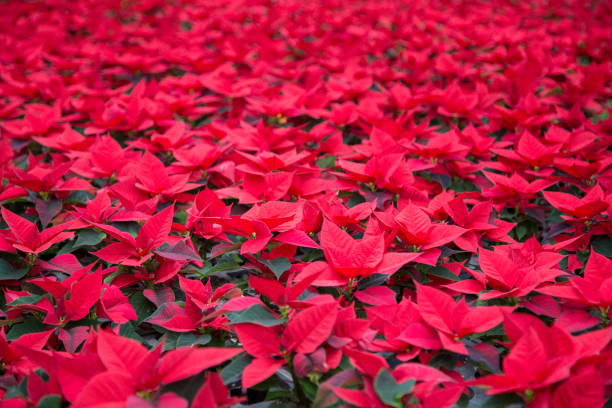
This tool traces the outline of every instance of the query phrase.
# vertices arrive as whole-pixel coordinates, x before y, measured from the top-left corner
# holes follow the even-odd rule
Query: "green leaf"
[[[347,207],[351,208],[359,204],[366,202],[365,198],[359,192],[355,192],[353,193],[349,193],[349,201],[346,203]]]
[[[504,336],[505,334],[503,323],[500,323],[500,324],[489,330],[485,332],[477,333],[475,333],[469,337],[476,339],[484,337],[489,337]]]
[[[302,388],[302,389],[306,395],[307,398],[311,401],[315,399],[318,387],[307,379],[305,378],[301,378],[303,379],[298,379]]]
[[[412,391],[416,382],[414,379],[409,379],[411,380],[408,380],[398,384],[397,391],[400,396],[402,396]]]
[[[4,400],[12,399],[13,398],[20,397],[27,398],[28,394],[27,390],[28,376],[26,376],[18,385],[10,387],[6,392],[3,397]]]
[[[305,248],[305,253],[303,257],[302,258],[302,262],[312,262],[323,258],[324,257],[324,253],[322,250],[313,248]]]
[[[452,180],[450,176],[444,174],[432,173],[428,173],[430,178],[434,181],[439,183],[444,190],[448,189],[449,188],[451,184],[451,180]]]
[[[9,263],[2,259],[0,259],[0,280],[17,280],[23,278],[28,272],[27,268],[17,270],[12,267]]]
[[[120,267],[113,272],[107,276],[103,279],[103,283],[109,285],[112,283],[115,278],[123,273],[123,269]]]
[[[128,322],[126,323],[121,325],[120,328],[119,334],[124,337],[136,340],[142,343],[144,343],[144,339],[137,333],[134,326],[132,322]]]
[[[89,228],[78,233],[76,241],[72,247],[72,250],[85,246],[93,246],[98,244],[103,241],[106,236],[106,234],[102,232],[98,232]]]
[[[268,311],[258,304],[256,304],[245,310],[228,314],[228,318],[231,324],[244,323],[251,323],[269,327],[278,325],[282,323],[282,321],[276,318]]]
[[[446,279],[455,281],[459,281],[459,277],[454,274],[447,268],[443,266],[436,266],[426,271],[427,275],[432,275]]]
[[[393,407],[402,408],[401,397],[411,391],[414,385],[415,381],[411,380],[405,382],[399,385],[388,370],[383,368],[377,375],[374,380],[374,387],[377,394],[384,403]]]
[[[486,401],[480,408],[509,408],[514,406],[519,407],[523,406],[524,401],[521,397],[516,394],[510,393],[505,394],[501,394],[495,395]]]
[[[590,65],[591,61],[591,58],[587,55],[582,54],[584,55],[578,55],[578,64],[582,66],[586,66]]]
[[[162,386],[157,395],[162,395],[168,393],[173,393],[183,398],[188,401],[192,401],[197,393],[203,386],[205,379],[205,375],[193,375],[193,376]],[[149,405],[147,406],[165,406],[158,403]],[[167,406],[175,406],[178,404],[164,404]],[[130,406],[129,402],[126,406]]]
[[[23,322],[16,324],[12,327],[6,335],[7,341],[13,341],[17,339],[26,334],[42,332],[46,330],[46,327],[38,319],[31,317],[30,318],[26,318]]]
[[[168,351],[176,348],[179,335],[181,334],[174,332],[167,331],[165,335],[165,341],[163,347],[163,351]]]
[[[527,226],[523,223],[521,223],[517,225],[515,231],[516,231],[516,235],[519,241],[523,239],[523,238],[527,232]]]
[[[319,168],[323,169],[327,168],[331,168],[335,167],[336,156],[332,155],[326,155],[316,160],[316,164]]]
[[[63,407],[61,402],[62,400],[60,395],[56,395],[55,394],[51,395],[46,395],[39,400],[37,407],[40,408],[59,408]]]
[[[73,250],[73,246],[74,242],[69,240],[70,241],[65,241],[65,245],[64,243],[58,251],[57,249],[56,256],[61,255],[68,254],[72,252]]]
[[[434,356],[429,362],[428,365],[438,369],[442,367],[449,370],[453,370],[456,365],[457,361],[456,355],[450,352],[446,351],[441,351]]]
[[[366,289],[370,287],[384,285],[387,281],[389,279],[389,275],[375,273],[359,280],[357,288],[358,290],[362,290]]]
[[[96,197],[92,194],[90,194],[85,191],[79,190],[81,191],[75,191],[71,192],[69,196],[65,199],[65,203],[68,204],[81,204],[86,205],[88,200],[91,200]]]
[[[210,262],[207,262],[202,269],[194,269],[200,279],[205,278],[218,272],[228,272],[241,270],[240,265],[236,262],[232,260],[223,260],[217,262],[213,267]]]
[[[176,347],[183,347],[195,345],[205,345],[209,343],[212,338],[209,334],[197,335],[193,333],[183,333],[178,336],[176,343]]]
[[[402,406],[401,401],[398,401],[397,394],[398,396],[398,384],[393,377],[390,372],[384,368],[380,370],[374,379],[374,389],[379,397],[380,397],[381,401],[388,405],[399,408]]]
[[[7,305],[9,306],[30,305],[34,304],[38,302],[42,299],[42,296],[38,295],[29,295],[31,296],[27,296],[19,297]]]
[[[137,322],[139,323],[143,321],[149,317],[155,311],[155,307],[151,304],[149,300],[145,297],[143,293],[139,291],[134,293],[129,299],[129,301],[136,313],[138,318]]]
[[[136,222],[116,222],[111,225],[119,229],[120,231],[128,233],[134,238],[136,238],[139,232],[140,226],[140,224]]]
[[[609,258],[612,258],[612,237],[606,236],[597,236],[592,241],[592,247],[596,252]]]
[[[275,275],[279,279],[283,273],[291,267],[291,263],[288,259],[283,257],[273,259],[269,260],[261,260],[260,262],[267,266]]]
[[[239,380],[243,372],[246,367],[252,360],[252,358],[245,354],[240,354],[225,367],[221,371],[221,377],[224,383],[228,384]]]
[[[454,191],[457,193],[461,192],[474,191],[478,191],[478,188],[472,183],[467,180],[462,178],[454,177],[449,187],[449,189]]]
[[[188,217],[188,213],[185,211],[183,210],[179,210],[175,212],[174,217],[174,222],[184,225],[186,224],[186,221]]]
[[[598,122],[603,121],[607,121],[610,117],[610,113],[608,109],[606,109],[601,113],[597,115],[596,115],[591,119],[592,123],[596,125]]]

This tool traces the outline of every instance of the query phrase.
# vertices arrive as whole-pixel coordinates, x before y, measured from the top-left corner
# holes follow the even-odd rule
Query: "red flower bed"
[[[237,405],[315,407],[602,407],[612,399],[612,208],[612,2],[606,1],[549,0],[521,1],[409,1],[181,0],[7,1],[0,3],[0,395],[3,407],[227,407]]]

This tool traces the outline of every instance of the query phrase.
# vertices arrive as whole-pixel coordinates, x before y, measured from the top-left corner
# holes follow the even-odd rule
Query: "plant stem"
[[[298,403],[297,401],[297,406],[301,408],[305,408],[309,406],[309,402],[307,398],[296,374],[293,365],[292,359],[291,357],[288,363],[292,378],[297,395]]]

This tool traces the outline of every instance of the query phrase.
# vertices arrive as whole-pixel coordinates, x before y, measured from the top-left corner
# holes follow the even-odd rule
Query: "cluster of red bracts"
[[[264,402],[299,407],[466,407],[522,405],[531,408],[602,407],[612,399],[612,119],[612,7],[610,2],[548,1],[410,1],[133,0],[8,2],[0,7],[0,405],[12,408],[72,405],[76,407],[209,408]]]

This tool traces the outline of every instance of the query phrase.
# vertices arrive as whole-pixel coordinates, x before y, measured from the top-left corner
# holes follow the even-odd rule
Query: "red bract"
[[[600,306],[605,312],[612,304],[612,295],[608,289],[612,283],[612,276],[606,271],[610,271],[612,267],[612,261],[608,258],[593,251],[587,263],[583,273],[583,277],[577,276],[572,276],[568,284],[562,284],[546,286],[538,289],[538,291],[555,297],[576,301],[591,306]]]
[[[253,0],[5,1],[0,6],[0,407],[65,406],[168,408],[249,406],[434,408],[458,406],[601,407],[612,404],[612,260],[612,9],[609,1],[533,0],[529,2],[468,0],[284,1]]]
[[[169,197],[173,197],[177,194],[186,191],[199,187],[199,185],[188,183],[189,175],[168,175],[166,168],[162,162],[149,152],[146,152],[142,158],[137,161],[137,165],[135,172],[138,182],[134,185],[141,190],[154,195],[161,195]]]
[[[144,393],[154,390],[161,384],[167,384],[190,377],[208,368],[219,364],[241,352],[240,348],[210,348],[204,349],[186,348],[180,348],[161,355],[161,345],[149,353],[146,348],[137,342],[103,332],[99,332],[96,343],[97,351],[97,357],[104,368],[85,381],[83,389],[75,390],[74,406],[83,407],[95,406],[101,403],[123,405],[129,397],[139,392]]]
[[[493,375],[471,381],[472,384],[484,385],[490,387],[488,392],[492,394],[513,391],[520,391],[524,393],[524,397],[529,401],[534,398],[534,392],[549,385],[568,378],[572,367],[580,359],[598,354],[611,341],[612,333],[609,329],[591,332],[574,338],[564,330],[556,327],[547,327],[540,321],[528,315],[517,314],[507,319],[506,330],[510,338],[515,342],[512,346],[510,353],[504,361],[504,375]]]
[[[324,220],[321,232],[321,245],[324,251],[326,258],[335,272],[344,277],[353,278],[360,275],[365,276],[375,273],[393,273],[404,264],[420,256],[414,253],[385,253],[385,239],[375,220],[371,219],[361,240],[355,240],[347,233],[331,222]]]
[[[192,407],[197,408],[205,408],[214,407],[223,408],[230,407],[244,400],[244,398],[236,397],[231,397],[227,388],[219,375],[215,373],[212,373],[207,376],[205,383],[195,396],[192,403]]]
[[[479,296],[483,299],[490,299],[509,296],[524,296],[528,294],[538,286],[545,282],[552,281],[564,272],[554,267],[561,259],[559,255],[551,251],[546,251],[532,238],[518,248],[504,247],[496,247],[496,251],[489,251],[482,248],[479,252],[479,262],[484,275],[471,273],[483,286],[485,282],[493,289]]]
[[[148,318],[147,322],[175,332],[189,332],[205,327],[224,328],[227,323],[227,319],[221,315],[220,298],[230,298],[240,296],[240,291],[235,289],[233,285],[227,284],[213,291],[209,281],[205,286],[201,281],[186,279],[179,276],[179,285],[187,297],[183,308],[176,302],[172,291],[163,291],[158,294],[149,289],[143,294],[158,307],[157,311]]]
[[[611,204],[605,200],[603,191],[599,185],[597,185],[587,193],[584,197],[580,199],[573,195],[565,193],[544,191],[543,194],[546,200],[554,207],[565,213],[577,218],[591,218],[604,212]]]
[[[469,308],[463,298],[456,304],[451,296],[430,287],[419,285],[417,289],[417,304],[423,320],[432,327],[437,330],[442,344],[444,348],[462,354],[468,354],[465,346],[460,342],[461,338],[474,333],[485,332],[503,321],[502,309],[494,306],[488,307],[477,307]]]
[[[281,328],[279,324],[265,325],[260,325],[256,323],[241,323],[232,325],[237,335],[247,352],[255,358],[245,369],[242,375],[243,388],[247,388],[257,384],[272,375],[286,363],[285,358],[295,353],[299,365],[299,358],[304,358],[304,355],[314,353],[327,339],[328,343],[338,315],[338,304],[323,295],[317,304],[306,308],[289,319],[285,327]]]
[[[97,303],[102,291],[102,277],[101,268],[97,268],[93,273],[89,273],[93,265],[80,269],[75,272],[68,278],[60,282],[44,278],[36,279],[30,281],[45,290],[54,297],[57,303],[55,312],[50,303],[40,302],[37,306],[49,305],[44,323],[59,325],[65,321],[75,321],[84,318],[90,311],[93,305]]]
[[[68,239],[74,236],[74,232],[69,232],[65,229],[70,229],[73,224],[67,223],[58,225],[45,229],[41,232],[35,224],[2,207],[1,210],[2,217],[9,227],[9,235],[6,239],[11,243],[13,248],[17,249],[24,252],[36,255],[46,250],[55,244]]]
[[[9,180],[16,185],[23,187],[38,193],[42,196],[46,195],[51,192],[64,192],[76,190],[92,190],[93,188],[89,182],[79,178],[69,178],[63,181],[62,179],[70,170],[73,164],[72,162],[68,161],[57,162],[50,165],[42,162],[42,156],[37,157],[30,155],[28,158],[28,166],[26,171],[19,168],[13,168],[8,175]]]
[[[170,206],[148,219],[143,225],[135,239],[128,233],[123,232],[112,226],[91,222],[92,225],[120,241],[121,242],[113,243],[92,254],[110,263],[134,266],[140,266],[149,259],[156,253],[163,258],[175,260],[183,260],[198,259],[198,255],[187,247],[188,251],[183,254],[172,251],[155,251],[170,238],[168,236],[172,228],[173,206]]]
[[[2,127],[8,132],[18,137],[29,137],[33,135],[43,135],[49,131],[61,118],[61,109],[59,104],[51,107],[43,104],[30,104],[26,106],[26,111],[24,119],[20,120],[12,120],[3,122]]]

